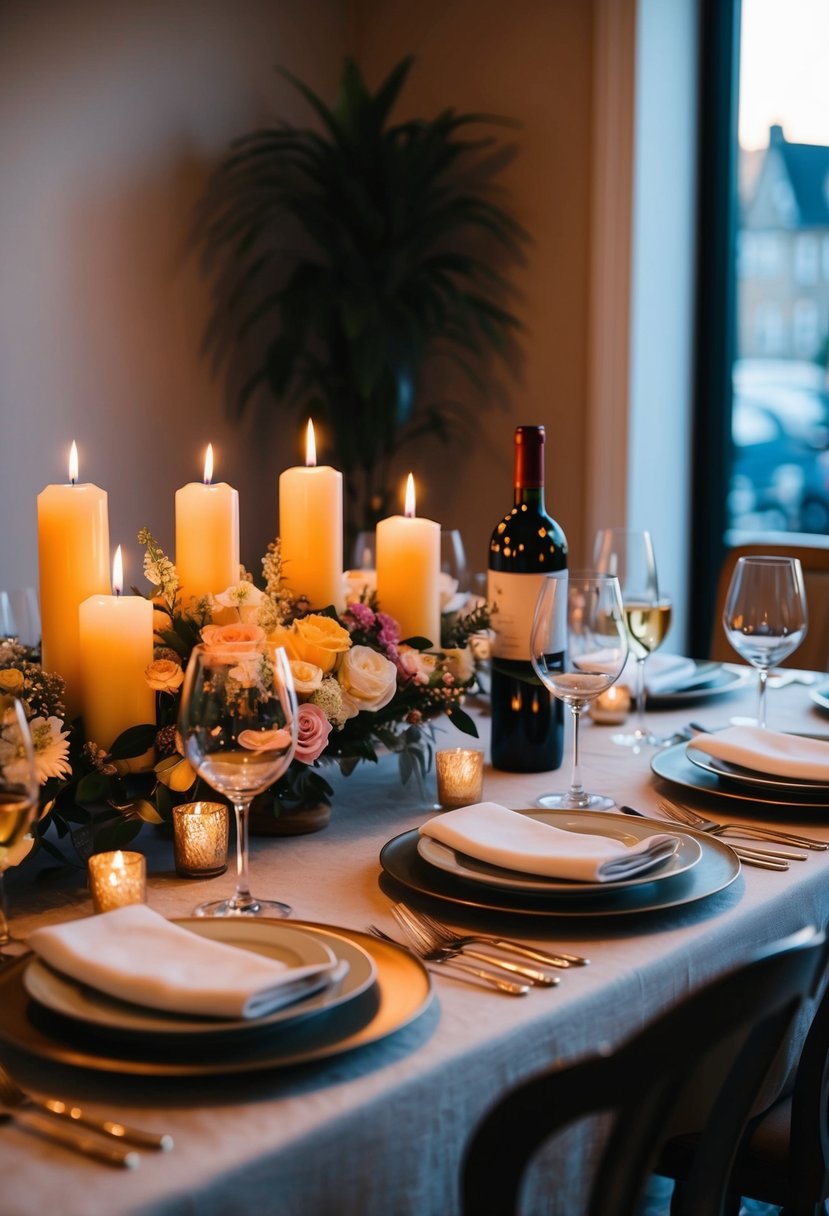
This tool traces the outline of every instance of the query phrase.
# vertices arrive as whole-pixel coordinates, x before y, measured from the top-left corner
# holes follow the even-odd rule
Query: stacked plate
[[[385,845],[379,858],[385,873],[408,889],[454,904],[496,911],[545,916],[604,916],[655,910],[687,903],[711,895],[729,885],[739,873],[739,863],[730,849],[714,838],[682,828],[676,853],[653,868],[627,880],[597,883],[566,881],[507,870],[463,854],[414,830],[394,838]],[[665,824],[645,819],[626,819],[611,813],[526,810],[521,813],[564,830],[618,840],[628,846],[665,829]]]
[[[431,996],[430,979],[421,964],[404,951],[359,932],[300,922],[193,919],[177,922],[189,931],[297,966],[316,963],[332,955],[337,960],[332,982],[314,987],[296,1001],[262,1017],[221,1020],[169,1013],[120,1001],[54,970],[39,958],[26,957],[0,971],[0,1042],[49,1060],[104,1071],[160,1076],[206,1076],[284,1066],[329,1056],[377,1040],[407,1024],[424,1010]]]
[[[655,754],[651,762],[652,771],[669,782],[687,788],[754,804],[758,807],[795,808],[802,810],[829,810],[829,782],[791,778],[732,763],[701,751],[692,741],[680,743]]]
[[[720,663],[712,661],[688,661],[693,664],[690,669],[682,671],[675,682],[664,681],[647,690],[646,707],[653,709],[670,709],[740,690],[753,673],[752,669],[744,666]],[[649,664],[660,656],[651,656]]]

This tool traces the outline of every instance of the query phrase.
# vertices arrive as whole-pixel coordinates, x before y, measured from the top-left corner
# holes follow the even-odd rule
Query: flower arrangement
[[[285,775],[258,800],[262,811],[275,817],[330,801],[333,791],[323,771],[334,763],[347,775],[361,761],[376,762],[381,749],[397,754],[401,781],[422,781],[432,764],[434,719],[445,713],[457,728],[475,736],[475,725],[460,703],[474,685],[476,673],[469,640],[489,627],[489,614],[485,605],[451,618],[438,650],[425,638],[401,639],[398,623],[380,610],[375,594],[367,588],[339,614],[331,606],[314,612],[304,599],[292,599],[283,586],[279,540],[272,542],[263,560],[264,590],[243,570],[238,584],[183,608],[176,569],[149,531],[141,530],[139,540],[145,547],[144,574],[153,588],[155,655],[144,676],[155,693],[156,722],[135,724],[106,749],[82,737],[79,724],[66,729],[62,679],[41,669],[34,654],[11,642],[0,645],[0,694],[20,696],[32,729],[42,784],[41,817],[33,831],[41,847],[66,864],[61,841],[67,838],[82,857],[98,849],[124,847],[147,822],[169,825],[176,803],[215,797],[198,777],[183,754],[176,728],[180,691],[189,655],[198,642],[224,649],[265,637],[286,648],[299,703],[298,740],[295,757]],[[53,824],[57,842],[45,834]]]

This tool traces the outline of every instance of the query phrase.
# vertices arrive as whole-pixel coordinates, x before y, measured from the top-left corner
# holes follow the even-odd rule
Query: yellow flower
[[[11,694],[16,694],[23,688],[24,680],[23,673],[16,668],[0,669],[0,692]]]
[[[172,660],[164,659],[156,659],[144,670],[145,678],[150,688],[156,691],[174,693],[181,685],[185,674],[180,664]]]
[[[291,660],[290,665],[295,689],[298,695],[309,695],[321,687],[323,676],[323,670],[314,664],[297,660]]]
[[[351,643],[350,634],[335,619],[319,614],[310,614],[294,622],[292,630],[288,632],[285,641],[276,641],[278,645],[283,644],[291,660],[309,663],[321,669],[323,673],[329,673],[334,669],[339,655],[349,650]]]
[[[176,792],[184,792],[190,789],[196,781],[197,775],[186,759],[176,753],[155,764],[155,771],[159,781],[168,788]]]

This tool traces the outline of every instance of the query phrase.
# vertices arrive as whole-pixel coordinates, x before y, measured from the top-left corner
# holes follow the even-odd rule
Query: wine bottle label
[[[492,650],[493,657],[511,660],[529,661],[530,655],[530,640],[534,613],[537,599],[546,578],[567,578],[567,570],[544,574],[513,573],[490,570],[488,574],[488,602],[495,605],[496,610],[492,618],[492,628],[495,634]],[[550,653],[566,650],[566,614],[563,614],[561,637],[555,639]]]

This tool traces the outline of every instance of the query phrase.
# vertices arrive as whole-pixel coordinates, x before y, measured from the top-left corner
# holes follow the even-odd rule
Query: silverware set
[[[106,1164],[131,1169],[136,1168],[140,1162],[139,1149],[167,1152],[174,1147],[171,1135],[148,1132],[113,1120],[100,1120],[86,1115],[80,1106],[56,1098],[36,1096],[23,1090],[1,1064],[0,1066],[0,1120],[12,1120],[19,1125],[79,1153]]]
[[[494,989],[507,995],[525,996],[534,987],[555,987],[561,980],[553,971],[587,964],[589,960],[580,956],[545,950],[493,934],[461,934],[403,903],[398,903],[392,906],[392,912],[402,931],[405,942],[398,942],[424,961],[451,972],[459,979]],[[396,941],[374,925],[368,927],[375,936],[390,941]]]

